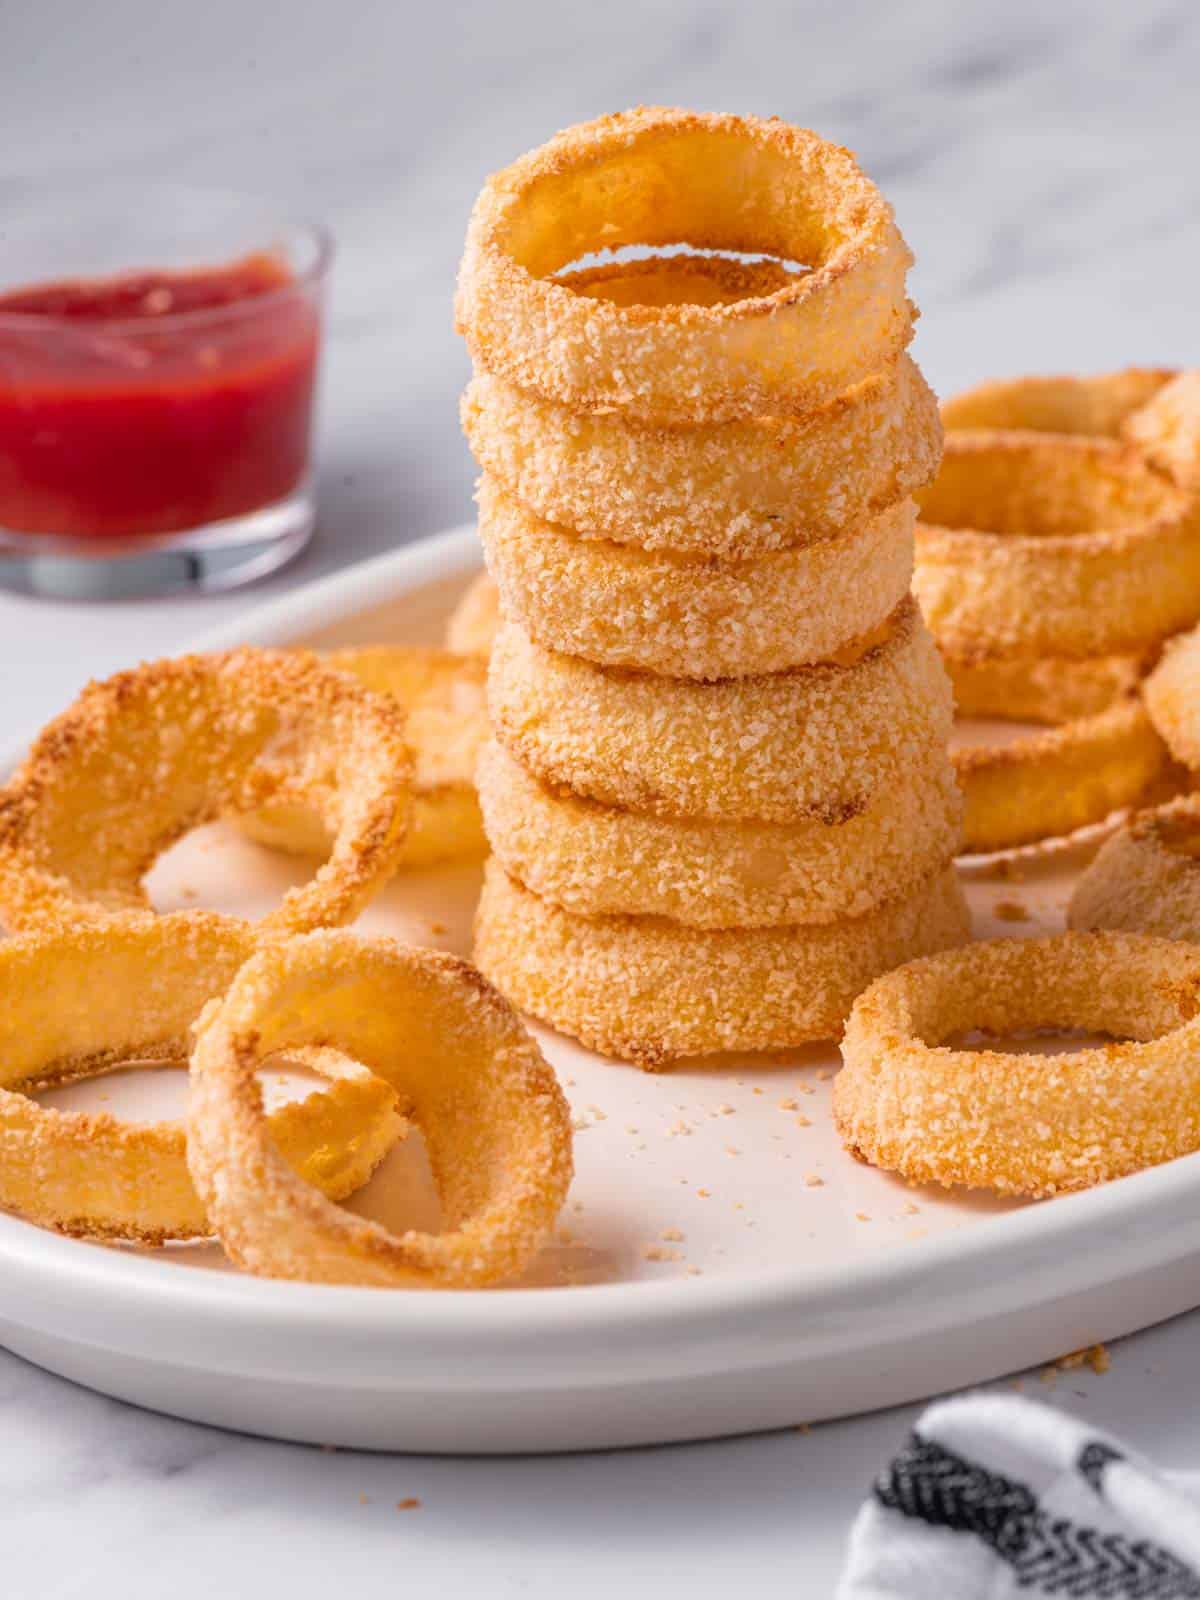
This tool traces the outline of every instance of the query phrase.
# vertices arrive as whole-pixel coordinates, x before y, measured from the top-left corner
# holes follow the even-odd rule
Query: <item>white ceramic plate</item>
[[[107,1393],[196,1420],[287,1438],[367,1448],[477,1452],[573,1449],[660,1442],[783,1426],[890,1404],[992,1377],[1143,1326],[1200,1302],[1200,1156],[1087,1193],[1027,1207],[912,1189],[854,1162],[841,1149],[828,1117],[834,1049],[810,1049],[775,1058],[693,1063],[650,1077],[542,1033],[577,1113],[577,1178],[560,1233],[522,1286],[480,1293],[359,1291],[256,1280],[231,1271],[215,1245],[148,1251],[69,1240],[0,1214],[0,1340],[22,1356]],[[473,532],[465,528],[381,558],[288,597],[197,643],[201,646],[439,639],[447,610],[479,562]],[[159,906],[203,903],[254,915],[298,875],[294,865],[218,828],[184,841],[154,873]],[[414,875],[395,884],[361,923],[466,952],[478,871],[474,867]],[[1030,932],[1059,925],[1070,879],[1070,850],[1029,860],[1023,882],[971,874],[977,933]],[[397,1151],[354,1206],[382,1219],[426,1222],[435,1209],[417,1140]],[[115,1077],[57,1092],[56,1099],[150,1116],[183,1105],[183,1075],[160,1072]],[[1031,914],[1023,924],[996,920],[996,904],[1017,901]]]

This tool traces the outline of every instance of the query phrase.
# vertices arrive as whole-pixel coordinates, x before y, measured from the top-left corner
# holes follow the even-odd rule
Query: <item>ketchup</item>
[[[274,256],[255,254],[226,265],[194,271],[142,271],[111,279],[40,284],[0,294],[0,528],[81,539],[121,539],[199,527],[266,507],[286,497],[306,474],[319,339],[319,310],[311,292]]]

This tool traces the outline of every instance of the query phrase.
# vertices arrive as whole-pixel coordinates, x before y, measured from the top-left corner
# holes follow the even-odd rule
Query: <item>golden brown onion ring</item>
[[[1068,914],[1069,927],[1080,929],[1114,928],[1200,942],[1200,799],[1191,795],[1136,816],[1104,844],[1076,884]]]
[[[462,423],[472,451],[483,468],[539,516],[588,537],[681,554],[745,559],[829,538],[903,499],[933,478],[942,446],[935,399],[913,361],[904,357],[820,410],[802,418],[763,418],[683,428],[644,426],[620,413],[576,414],[483,372],[475,374],[462,399]]]
[[[478,772],[480,800],[495,853],[507,871],[537,894],[582,915],[657,914],[694,927],[725,928],[827,923],[865,914],[884,901],[898,899],[952,858],[959,843],[963,803],[944,753],[938,750],[900,786],[873,799],[862,813],[837,827],[818,822],[780,823],[686,821],[621,810],[540,784],[494,741],[484,746]]]
[[[729,561],[681,556],[583,538],[534,516],[485,475],[479,486],[479,531],[490,571],[498,584],[503,611],[542,645],[604,665],[701,680],[761,675],[821,661],[885,622],[908,593],[912,575],[914,504],[906,500],[837,538],[748,560]]]
[[[1151,720],[1176,759],[1191,770],[1200,769],[1200,627],[1168,643],[1158,664],[1145,680],[1142,693]]]
[[[212,1231],[187,1169],[183,1123],[128,1123],[105,1113],[65,1112],[37,1104],[23,1092],[40,1085],[93,1076],[131,1062],[186,1062],[189,1029],[206,1003],[223,991],[256,946],[252,929],[233,920],[197,912],[21,937],[0,945],[0,1204],[44,1225],[70,1233],[156,1242],[204,1235]],[[292,1058],[333,1080],[326,1088],[271,1112],[268,1136],[283,1161],[333,1199],[344,1198],[364,1183],[403,1130],[392,1089],[379,1078],[330,1051],[308,1051]]]
[[[1167,752],[1138,699],[1129,697],[1101,711],[1040,732],[1020,736],[1006,744],[962,747],[951,752],[954,769],[965,800],[964,847],[968,852],[987,853],[1063,836],[1144,800],[1150,787],[1164,776],[1168,765]]]
[[[509,1006],[468,964],[443,953],[326,931],[266,946],[241,969],[221,1004],[205,1013],[193,1054],[187,1154],[190,1170],[228,1253],[240,1265],[263,1276],[342,1284],[473,1287],[518,1273],[532,1259],[562,1206],[572,1175],[570,1112],[553,1073]],[[328,1043],[369,1067],[399,1091],[403,1111],[421,1128],[442,1206],[445,1231],[392,1234],[377,1223],[341,1211],[311,1188],[281,1158],[270,1137],[255,1073],[265,1054]]]
[[[532,894],[490,859],[476,921],[476,959],[486,975],[520,1008],[596,1050],[654,1070],[685,1054],[780,1048],[838,1035],[854,997],[880,973],[909,958],[961,942],[969,936],[969,917],[953,867],[936,873],[902,899],[882,905],[860,917],[820,926],[717,930],[684,926],[657,916],[581,917]]]
[[[956,657],[1091,656],[1141,650],[1192,622],[1200,613],[1200,503],[1147,464],[1138,451],[1107,440],[1029,435],[962,433],[948,438],[940,476],[920,496],[915,591],[938,644]]]
[[[456,318],[478,367],[577,411],[622,410],[646,419],[694,422],[811,411],[891,363],[911,338],[912,316],[903,285],[911,258],[886,203],[844,150],[780,121],[643,108],[568,129],[488,180],[472,212],[458,284]],[[715,305],[620,305],[579,293],[550,276],[591,252],[630,245],[663,246],[682,242],[693,248],[764,254],[812,267],[769,295]]]
[[[486,663],[479,657],[414,646],[378,645],[331,652],[321,658],[326,665],[352,676],[374,692],[394,696],[406,714],[406,737],[414,758],[412,822],[397,863],[400,868],[415,868],[487,852],[474,785],[474,770],[478,751],[487,730],[485,698]],[[239,820],[245,834],[277,849],[322,858],[328,854],[332,837],[318,814],[301,805],[275,805]]]
[[[1156,392],[1151,400],[1128,417],[1122,431],[1124,437],[1142,450],[1152,462],[1190,490],[1200,489],[1200,370],[1193,369],[1178,374]]]
[[[446,645],[450,651],[462,655],[489,656],[499,620],[499,597],[493,581],[485,570],[473,579],[454,608],[446,628]]]
[[[137,913],[151,915],[142,880],[159,855],[189,830],[219,817],[257,811],[264,803],[301,800],[318,810],[335,841],[328,860],[307,885],[290,890],[278,908],[257,924],[261,933],[293,932],[352,919],[394,870],[410,818],[412,765],[400,707],[302,653],[242,651],[158,661],[87,686],[75,703],[41,732],[19,773],[0,795],[0,913],[11,930],[37,930]],[[288,752],[285,761],[272,760],[275,743]]]
[[[855,1003],[842,1044],[844,1066],[833,1083],[834,1116],[843,1140],[855,1155],[913,1181],[981,1187],[1007,1194],[1042,1196],[1089,1186],[1184,1154],[1200,1147],[1200,951],[1189,945],[1127,933],[1070,933],[1045,939],[980,943],[912,963],[874,983]],[[953,1034],[977,1029],[998,1035],[1044,1026],[1107,1033],[1123,1041],[1068,1054],[1022,1058],[1003,1051],[949,1047],[942,1042]]]
[[[491,659],[488,693],[493,730],[512,755],[544,781],[616,806],[658,815],[730,820],[843,822],[863,810],[877,790],[908,781],[908,772],[948,739],[953,714],[949,683],[914,601],[907,599],[884,629],[834,661],[767,676],[698,683],[605,668],[540,647],[511,622],[502,624]]]
[[[946,430],[1024,430],[1040,432],[1120,437],[1127,421],[1161,391],[1174,375],[1173,368],[1132,368],[1090,376],[1028,376],[988,381],[956,394],[942,403],[941,414]]]
[[[956,658],[943,650],[942,657],[952,684],[959,717],[1029,722],[1056,725],[1097,713],[1137,692],[1150,658],[1147,654],[1114,655],[1082,660],[1055,658]]]

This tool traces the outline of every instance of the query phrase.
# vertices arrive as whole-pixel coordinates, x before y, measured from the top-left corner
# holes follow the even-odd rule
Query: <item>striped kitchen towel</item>
[[[935,1404],[924,1413],[905,1448],[882,1473],[854,1525],[838,1600],[992,1600],[1047,1595],[1082,1600],[1200,1600],[1200,1480],[1165,1476],[1112,1439],[1047,1406],[1012,1397],[976,1395]]]

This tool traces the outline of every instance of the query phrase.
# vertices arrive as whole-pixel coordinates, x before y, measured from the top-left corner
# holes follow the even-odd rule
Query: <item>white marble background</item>
[[[324,405],[321,536],[292,572],[235,599],[82,609],[0,598],[0,740],[30,727],[65,701],[83,678],[168,649],[266,595],[468,516],[472,469],[454,415],[467,364],[451,330],[450,296],[466,216],[482,175],[563,124],[643,100],[780,113],[852,145],[891,197],[919,260],[913,286],[924,312],[916,350],[939,391],[991,373],[1200,361],[1197,282],[1200,271],[1200,9],[1182,0],[845,1],[841,3],[483,0],[376,0],[156,0],[0,0],[0,258],[25,194],[58,177],[142,176],[259,189],[332,222],[341,242]],[[157,1418],[93,1396],[0,1354],[0,1534],[5,1592],[18,1597],[325,1594],[331,1581],[359,1592],[606,1596],[614,1586],[699,1597],[749,1583],[756,1595],[829,1594],[845,1526],[875,1467],[906,1428],[905,1413],[761,1440],[557,1462],[469,1463],[338,1455],[255,1442]],[[1127,1434],[1171,1465],[1200,1464],[1193,1371],[1200,1317],[1123,1343],[1107,1376],[1071,1374],[1049,1396]],[[401,1515],[393,1503],[413,1493],[424,1509]]]

